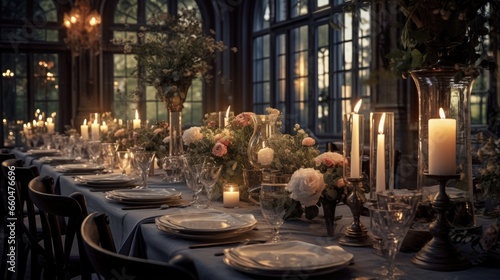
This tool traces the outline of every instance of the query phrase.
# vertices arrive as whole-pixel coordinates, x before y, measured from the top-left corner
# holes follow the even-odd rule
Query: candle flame
[[[136,120],[140,118],[139,117],[138,111],[136,108],[135,117]]]
[[[230,105],[229,105],[226,112],[226,118],[230,117],[229,116],[230,109]]]
[[[235,191],[233,190],[235,189],[231,186],[229,190],[231,192]]]
[[[379,123],[379,127],[378,130],[379,134],[383,134],[384,130],[384,125],[385,121],[386,113],[383,113]]]
[[[41,115],[39,115],[39,120],[42,120],[43,116]]]
[[[88,120],[84,119],[83,125],[87,125],[87,121]]]
[[[106,126],[106,122],[104,121],[103,120],[102,126]]]
[[[445,113],[443,109],[444,108],[440,108],[439,113],[441,119],[445,119],[446,118]]]
[[[47,123],[52,123],[52,118],[47,118]]]
[[[361,106],[362,100],[363,99],[360,99],[355,106],[354,111],[354,113],[358,113]]]
[[[97,118],[96,120],[95,118],[93,124],[99,124],[97,122]]]

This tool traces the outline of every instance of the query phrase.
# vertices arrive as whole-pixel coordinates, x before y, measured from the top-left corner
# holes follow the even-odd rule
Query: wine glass
[[[136,168],[138,168],[142,179],[143,183],[141,188],[147,188],[147,181],[149,173],[150,168],[153,162],[155,155],[155,151],[150,151],[138,150],[133,152],[133,163]]]
[[[115,165],[115,151],[116,153],[115,144],[113,143],[102,143],[101,145],[104,162],[105,167],[108,172],[113,172],[113,169]]]
[[[162,167],[166,174],[163,180],[172,183],[180,182],[183,174],[184,164],[184,157],[182,156],[166,156],[163,160],[163,162]]]
[[[404,238],[414,218],[418,204],[421,197],[421,193],[415,191],[401,190],[390,190],[377,193],[377,201],[368,206],[372,223],[372,230],[374,234],[380,238],[380,245],[383,257],[387,259],[387,266],[375,270],[375,272],[390,279],[396,279],[395,276],[404,275],[404,272],[395,266],[395,258],[402,244]]]
[[[199,178],[203,165],[204,160],[205,162],[205,157],[197,156],[183,156],[184,163],[183,174],[189,189],[193,192],[193,197],[192,206],[196,208],[201,208],[206,206],[199,203],[199,194],[203,189],[203,185]]]
[[[212,196],[212,192],[213,188],[219,177],[222,169],[222,165],[219,165],[211,162],[205,161],[203,164],[200,174],[199,178],[204,187],[207,194],[207,204],[206,208],[211,209],[212,209],[211,205],[210,204]]]
[[[89,141],[87,144],[87,151],[92,160],[93,163],[95,164],[99,164],[100,159],[102,150],[100,141]]]
[[[118,151],[116,152],[117,162],[118,167],[121,171],[121,174],[126,174],[126,169],[130,166],[131,160],[131,156],[129,152],[127,151]]]
[[[287,184],[281,183],[262,183],[259,195],[259,201],[261,212],[264,217],[266,222],[272,226],[272,236],[271,241],[276,242],[280,241],[279,230],[284,221],[284,217],[286,212],[286,202],[289,195],[285,188]]]

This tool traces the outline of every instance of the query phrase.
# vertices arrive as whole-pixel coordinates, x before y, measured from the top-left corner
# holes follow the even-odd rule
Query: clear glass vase
[[[473,205],[472,163],[471,144],[470,100],[474,77],[466,76],[456,82],[455,77],[459,70],[451,67],[441,67],[416,70],[412,71],[411,75],[417,87],[419,103],[418,146],[418,163],[417,186],[423,193],[423,204],[428,199],[433,197],[438,191],[438,183],[424,175],[429,171],[429,120],[440,118],[439,109],[443,108],[446,118],[456,119],[456,159],[451,159],[456,161],[456,174],[460,175],[459,179],[450,181],[445,189],[452,201],[453,206],[448,215],[448,219],[453,226],[462,227],[469,227],[475,225]]]
[[[182,111],[169,111],[169,130],[170,134],[169,151],[169,156],[178,156],[183,154],[183,150],[182,129]]]
[[[274,152],[270,146],[270,139],[275,132],[276,134],[276,119],[269,115],[252,115],[252,120],[254,127],[254,131],[249,141],[247,152],[249,161],[253,168],[259,170],[270,168],[274,154]]]

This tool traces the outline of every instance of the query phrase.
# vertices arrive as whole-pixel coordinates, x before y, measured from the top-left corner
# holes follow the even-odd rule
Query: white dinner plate
[[[149,201],[170,199],[174,198],[178,198],[183,194],[175,189],[167,189],[147,188],[145,189],[138,189],[116,190],[110,191],[105,193],[119,199],[123,200],[138,201]]]
[[[81,173],[92,172],[96,172],[104,170],[105,168],[104,166],[92,164],[62,164],[64,165],[59,165],[55,167],[55,170],[59,172],[66,173],[76,173],[80,174]]]
[[[255,227],[258,222],[252,214],[217,213],[219,212],[207,212],[205,213],[184,213],[165,215],[162,216],[157,219],[157,223],[164,227],[168,228],[171,231],[179,232],[185,234],[198,235],[202,235],[214,233],[222,233],[246,231]]]
[[[26,152],[28,155],[45,156],[58,154],[60,151],[56,149],[33,149]]]
[[[121,186],[125,185],[128,186],[136,184],[136,178],[132,177],[122,174],[99,174],[97,175],[80,175],[75,177],[75,181],[79,184],[85,185],[93,187],[104,187]]]
[[[254,226],[223,232],[210,232],[193,234],[180,231],[165,226],[158,222],[158,218],[156,218],[156,224],[159,230],[168,234],[185,239],[201,241],[205,241],[222,240],[238,236],[251,230],[256,226]]]
[[[40,162],[48,164],[57,164],[74,163],[80,161],[73,157],[61,156],[44,156],[39,159]]]
[[[256,271],[263,271],[272,274],[278,274],[283,272],[296,270],[301,271],[309,271],[328,270],[339,267],[343,267],[349,264],[353,257],[353,254],[347,252],[338,246],[323,247],[300,241],[285,241],[283,242],[271,243],[241,246],[224,250],[225,257],[230,263]]]

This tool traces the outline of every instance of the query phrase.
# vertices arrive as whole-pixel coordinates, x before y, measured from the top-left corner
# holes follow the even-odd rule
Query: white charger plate
[[[254,271],[265,272],[273,275],[295,270],[311,272],[325,270],[329,271],[338,267],[344,267],[351,262],[353,255],[347,252],[338,246],[323,247],[300,241],[284,241],[284,242],[250,245],[242,246],[223,250],[229,266],[231,263],[236,268],[244,267],[247,271],[251,270]]]
[[[185,234],[198,235],[203,234],[224,233],[236,231],[245,231],[250,228],[253,229],[258,222],[252,214],[216,213],[218,212],[207,212],[205,213],[185,213],[166,215],[161,216],[157,219],[157,223],[163,227],[167,228],[171,231],[179,232]]]

